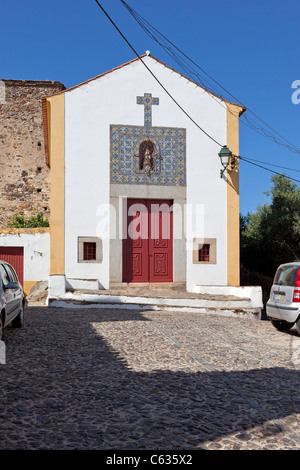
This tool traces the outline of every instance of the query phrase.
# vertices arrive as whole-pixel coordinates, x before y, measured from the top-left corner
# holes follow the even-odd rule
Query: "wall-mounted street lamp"
[[[220,170],[220,175],[221,179],[228,166],[232,157],[233,157],[232,152],[230,151],[226,145],[222,147],[218,155],[219,155],[221,163],[221,164],[223,167],[224,168]],[[233,169],[235,165],[235,159],[234,157],[234,162],[232,162],[231,169]]]

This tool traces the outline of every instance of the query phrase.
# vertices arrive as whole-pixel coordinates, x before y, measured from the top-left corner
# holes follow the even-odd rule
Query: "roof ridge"
[[[155,57],[151,55],[149,51],[146,51],[144,54],[114,68],[87,80],[71,87],[56,93],[47,97],[51,98],[52,96],[56,96],[61,94],[66,93],[82,86],[90,82],[98,79],[106,75],[122,68],[140,60],[146,57],[150,57],[157,62],[183,77],[189,81],[213,96],[225,102],[236,106],[242,108],[241,114],[248,108],[238,103],[233,102],[227,99],[222,97],[206,88],[195,81],[179,72],[175,69]]]
[[[47,96],[47,98],[51,98],[52,96],[56,96],[73,90],[82,86],[90,82],[100,78],[119,69],[131,64],[132,63],[137,61],[146,56],[147,55],[146,53],[129,61],[114,68],[100,74],[85,81],[66,89],[52,95]]]

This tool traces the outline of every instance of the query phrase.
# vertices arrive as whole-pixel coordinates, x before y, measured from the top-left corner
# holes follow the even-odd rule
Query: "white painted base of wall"
[[[197,285],[187,291],[202,294],[217,295],[232,296],[246,299],[250,299],[252,307],[257,308],[263,308],[262,291],[261,286],[242,286],[238,287],[230,286],[197,286]]]
[[[66,290],[100,290],[104,289],[104,288],[98,279],[94,280],[77,279],[67,278],[66,281]]]
[[[64,275],[50,275],[48,278],[48,298],[52,299],[65,297],[66,292],[66,279]]]

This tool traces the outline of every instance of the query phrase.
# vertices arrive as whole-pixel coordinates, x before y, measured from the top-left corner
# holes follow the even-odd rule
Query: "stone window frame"
[[[102,239],[101,239],[97,237],[85,237],[81,236],[79,237],[78,238],[78,263],[102,263],[103,257]],[[85,260],[84,257],[84,243],[96,243],[96,259],[94,260]]]
[[[193,264],[215,264],[217,263],[216,258],[216,238],[194,238],[193,241]],[[199,249],[204,245],[208,245],[210,246],[209,251],[209,261],[199,261]]]

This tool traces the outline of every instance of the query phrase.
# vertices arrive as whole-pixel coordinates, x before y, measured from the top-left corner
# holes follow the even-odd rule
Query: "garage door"
[[[0,259],[7,262],[13,266],[17,274],[20,283],[23,285],[23,270],[24,262],[23,247],[0,247]]]

